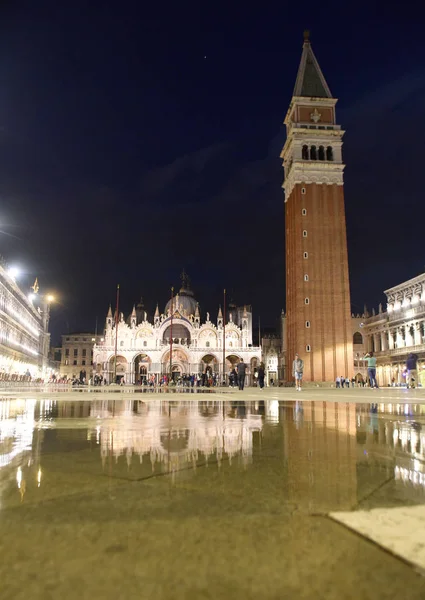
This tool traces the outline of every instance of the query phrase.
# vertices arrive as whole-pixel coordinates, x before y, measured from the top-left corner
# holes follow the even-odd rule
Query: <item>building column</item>
[[[401,334],[401,330],[402,329],[398,328],[396,330],[396,336],[397,348],[402,348],[404,345],[404,341]]]
[[[383,351],[387,350],[386,343],[386,335],[384,331],[380,333],[381,341],[381,350]]]
[[[380,350],[380,338],[379,334],[375,333],[373,334],[374,346],[374,350],[375,352],[379,352]]]
[[[417,322],[414,325],[414,344],[416,345],[420,345],[422,342],[421,337],[421,323]]]
[[[390,329],[388,332],[389,335],[388,340],[388,345],[390,350],[394,349],[394,330]]]
[[[414,341],[412,336],[411,333],[411,324],[406,324],[405,326],[404,324],[405,335],[405,339],[406,347],[409,347],[414,345]]]

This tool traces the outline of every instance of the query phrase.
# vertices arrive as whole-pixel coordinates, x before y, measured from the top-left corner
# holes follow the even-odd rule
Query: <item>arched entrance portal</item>
[[[146,385],[148,382],[148,374],[150,370],[150,363],[151,363],[150,359],[147,355],[142,353],[137,356],[134,361],[134,382],[137,386],[139,384]]]
[[[171,379],[175,381],[181,376],[189,373],[189,363],[187,355],[179,348],[177,348],[172,350],[171,375]],[[170,375],[170,353],[168,350],[163,357],[162,364],[162,372]]]
[[[213,354],[208,354],[202,357],[200,365],[200,369],[202,381],[202,385],[205,386],[216,385],[218,381],[219,369],[219,364],[218,360]]]
[[[116,368],[116,378],[114,382],[115,366],[115,358],[116,357],[112,356],[109,361],[109,383],[115,383],[120,384],[121,382],[125,382],[125,377],[127,372],[128,364],[127,360],[124,356],[117,355],[116,359],[117,363]]]
[[[249,377],[250,385],[252,386],[257,381],[255,377],[255,374],[259,365],[259,361],[257,357],[253,357],[250,362],[250,370]]]
[[[231,387],[237,386],[238,382],[237,378],[237,374],[235,375],[234,371],[237,370],[237,366],[240,361],[240,357],[235,355],[230,355],[226,357],[225,376],[226,382],[228,382]]]

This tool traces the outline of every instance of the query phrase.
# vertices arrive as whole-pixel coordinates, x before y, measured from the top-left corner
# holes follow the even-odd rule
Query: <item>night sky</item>
[[[148,311],[152,313],[158,300],[162,311],[183,267],[189,274],[203,314],[208,310],[214,320],[224,286],[237,304],[252,303],[255,318],[272,327],[285,305],[283,169],[279,155],[285,139],[283,120],[289,105],[302,49],[303,29],[310,29],[313,49],[334,96],[339,98],[336,117],[344,129],[345,189],[353,312],[360,312],[364,304],[378,306],[384,290],[424,271],[423,165],[425,132],[425,63],[422,21],[368,6],[367,13],[353,11],[351,3],[320,4],[304,1],[302,12],[295,3],[258,3],[256,11],[248,11],[247,4],[210,2],[187,3],[101,2],[40,0],[36,2],[2,2],[0,14],[0,251],[10,264],[19,264],[25,271],[21,286],[27,288],[37,275],[42,289],[56,292],[61,302],[51,311],[54,343],[61,332],[94,330],[97,315],[101,329],[109,303],[114,303],[116,284],[121,283],[122,308],[126,314],[143,294]]]

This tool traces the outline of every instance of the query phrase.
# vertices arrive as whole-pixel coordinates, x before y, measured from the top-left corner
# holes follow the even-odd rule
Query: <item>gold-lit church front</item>
[[[128,384],[137,384],[151,381],[159,384],[163,375],[170,376],[170,364],[172,378],[191,375],[200,376],[208,370],[210,374],[215,374],[218,380],[227,376],[234,366],[242,359],[247,365],[247,384],[252,382],[254,371],[261,360],[261,347],[253,346],[252,325],[252,308],[248,305],[238,306],[230,304],[226,313],[226,323],[220,307],[214,323],[208,312],[202,317],[199,305],[195,298],[187,275],[183,273],[181,288],[174,298],[168,301],[162,314],[157,306],[153,318],[150,318],[142,306],[135,306],[127,319],[120,312],[117,324],[111,306],[107,315],[103,340],[93,347],[93,370],[95,374],[101,375],[107,383],[120,382]],[[226,363],[223,366],[223,349]]]

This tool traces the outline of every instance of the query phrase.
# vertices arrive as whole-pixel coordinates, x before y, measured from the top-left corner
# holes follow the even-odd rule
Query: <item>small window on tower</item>
[[[326,160],[329,161],[333,161],[333,150],[331,146],[328,146],[326,152]]]
[[[307,282],[309,281],[309,277],[308,274],[305,274],[304,277],[304,281]]]
[[[301,189],[301,194],[305,195],[306,193],[306,189],[307,188],[303,187]]]
[[[302,159],[304,160],[308,160],[309,158],[309,153],[308,146],[306,145],[304,145],[302,149]]]
[[[304,209],[302,209],[302,216],[306,216],[307,215],[307,211],[304,207]]]
[[[306,321],[305,324],[305,326],[306,328],[310,328],[310,321]]]
[[[304,230],[303,233],[303,237],[306,238],[307,236],[307,230]]]
[[[324,161],[325,159],[325,150],[323,146],[321,146],[320,145],[318,154],[319,160]]]
[[[317,160],[317,150],[316,146],[312,145],[310,151],[310,156],[311,160]]]
[[[304,252],[303,257],[305,259],[309,258],[308,257],[308,252]]]
[[[311,347],[310,345],[306,345],[306,352],[311,352]]]
[[[309,303],[309,299],[307,296],[305,299],[305,304],[308,305]]]

